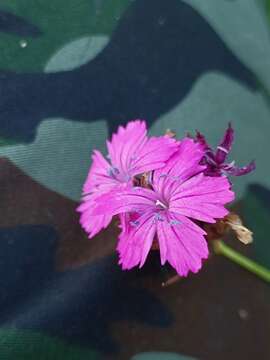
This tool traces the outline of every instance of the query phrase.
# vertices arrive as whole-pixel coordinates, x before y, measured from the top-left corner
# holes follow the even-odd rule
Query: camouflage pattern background
[[[105,140],[119,124],[137,118],[146,119],[153,135],[161,134],[168,128],[175,130],[179,137],[198,128],[215,144],[231,120],[237,133],[233,154],[239,165],[256,158],[257,170],[253,174],[234,180],[238,208],[255,235],[254,244],[246,248],[229,239],[232,245],[265,265],[270,266],[270,241],[268,232],[270,211],[269,135],[270,125],[270,1],[240,0],[0,0],[0,6],[0,215],[0,359],[146,359],[253,359],[259,355],[262,360],[270,360],[270,289],[266,284],[224,259],[211,256],[200,273],[165,289],[160,284],[172,274],[169,268],[160,268],[158,256],[154,254],[143,270],[124,272],[118,267],[115,246],[117,231],[113,226],[90,241],[80,228],[75,210],[79,202],[81,189],[89,167],[91,151],[96,148],[104,151]]]

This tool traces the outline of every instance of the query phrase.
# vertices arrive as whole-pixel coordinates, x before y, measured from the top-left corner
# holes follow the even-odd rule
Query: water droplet
[[[249,315],[248,311],[242,308],[238,310],[238,314],[241,320],[247,320],[249,316]]]
[[[160,17],[158,20],[158,24],[161,26],[163,26],[165,24],[166,20],[164,17]]]
[[[151,91],[152,94],[156,94],[160,91],[156,88],[152,88]]]
[[[26,48],[28,44],[26,40],[22,39],[24,40],[20,40],[19,44],[21,48]]]

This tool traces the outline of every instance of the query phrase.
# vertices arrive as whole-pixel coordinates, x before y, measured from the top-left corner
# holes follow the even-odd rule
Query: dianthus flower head
[[[205,149],[205,154],[201,162],[206,165],[205,174],[211,176],[231,175],[236,176],[241,176],[249,173],[255,169],[255,161],[250,162],[247,166],[243,167],[239,167],[235,166],[235,162],[233,161],[230,163],[225,163],[232,146],[234,139],[234,131],[229,122],[228,127],[224,134],[223,138],[215,151],[210,147],[205,138],[200,132],[197,132],[196,137],[196,141],[200,143]]]
[[[120,256],[120,263],[123,269],[130,269],[137,265],[143,267],[154,240],[158,240],[162,265],[167,261],[174,267],[179,275],[186,276],[189,271],[196,272],[201,268],[202,260],[208,257],[208,248],[205,238],[206,232],[198,225],[198,221],[213,223],[219,218],[223,218],[228,212],[223,206],[234,199],[234,194],[230,189],[230,184],[226,177],[209,177],[204,174],[205,166],[200,164],[205,153],[204,148],[200,143],[195,143],[192,139],[186,138],[181,141],[177,151],[170,157],[162,168],[154,170],[148,188],[143,188],[138,186],[120,189],[114,193],[107,193],[100,196],[99,200],[94,203],[91,209],[91,216],[110,216],[120,214],[122,230],[117,248]]]
[[[155,137],[147,137],[147,131],[145,122],[140,120],[136,120],[128,123],[126,127],[120,126],[116,134],[113,134],[111,141],[107,141],[108,155],[108,160],[96,149],[92,157],[93,162],[83,188],[83,194],[82,203],[77,209],[81,213],[80,220],[81,225],[86,231],[90,238],[97,234],[102,228],[106,228],[113,217],[109,214],[101,214],[95,217],[92,213],[92,209],[95,204],[102,205],[101,195],[111,194],[112,195],[121,190],[127,189],[133,186],[134,178],[137,175],[157,169],[164,166],[166,162],[178,148],[178,143],[173,139],[167,136]]]

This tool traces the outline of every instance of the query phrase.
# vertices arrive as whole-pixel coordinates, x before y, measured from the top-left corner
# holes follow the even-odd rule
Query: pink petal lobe
[[[191,138],[186,138],[180,142],[179,149],[173,154],[164,167],[160,169],[155,171],[154,175],[153,184],[154,189],[159,192],[162,193],[164,197],[168,197],[172,193],[181,185],[181,183],[192,176],[201,172],[206,168],[199,164],[204,154],[204,151],[202,145],[193,141]]]
[[[130,269],[138,265],[142,267],[146,260],[148,254],[151,248],[156,231],[156,224],[154,220],[154,214],[151,210],[138,217],[135,224],[127,231],[121,233],[117,249],[120,257],[119,264],[121,264],[123,269],[126,270]]]
[[[82,226],[88,234],[89,238],[91,238],[97,234],[100,231],[108,226],[111,220],[112,216],[109,214],[99,214],[99,216],[95,216],[92,214],[92,210],[95,204],[99,203],[100,199],[102,195],[111,193],[111,191],[117,189],[120,185],[119,183],[109,176],[109,172],[110,166],[103,156],[99,151],[95,150],[92,157],[93,161],[88,174],[87,178],[83,187],[83,196],[81,205],[78,207],[77,211],[81,213],[80,218],[80,222]]]
[[[134,187],[129,189],[123,190],[122,189],[105,194],[100,197],[98,202],[95,203],[92,208],[92,215],[99,215],[106,214],[111,216],[126,212],[137,212],[146,211],[154,207],[157,199],[157,195],[152,190],[138,187]]]
[[[175,192],[170,201],[170,211],[195,219],[211,223],[215,222],[217,218],[223,218],[229,211],[223,206],[234,199],[234,194],[230,189],[230,184],[226,177],[207,177],[202,174],[200,174],[184,182],[177,192]]]
[[[128,173],[130,167],[133,160],[134,155],[136,151],[140,151],[146,142],[147,140],[146,134],[147,134],[146,124],[145,121],[136,120],[128,123],[125,128],[120,126],[117,133],[112,135],[111,143],[108,140],[107,145],[109,154],[112,164],[122,173]]]
[[[113,165],[115,167],[120,171],[120,173],[130,177],[164,166],[169,157],[177,150],[178,145],[176,141],[166,136],[147,138],[146,125],[145,121],[136,120],[128,123],[125,128],[120,126],[117,133],[113,134],[111,142],[107,142],[108,149],[110,158]]]
[[[114,185],[115,181],[109,176],[108,172],[110,168],[110,165],[103,156],[98,150],[95,150],[92,156],[92,164],[89,171],[88,175],[83,187],[83,193],[88,193],[94,190],[96,186],[104,185],[109,186]]]
[[[163,265],[167,261],[174,267],[180,276],[187,276],[188,272],[191,271],[195,273],[199,271],[202,265],[202,259],[206,259],[208,256],[208,250],[207,243],[203,235],[203,231],[197,225],[191,225],[191,221],[182,216],[170,213],[167,216],[167,221],[161,221],[157,223],[157,231],[160,250],[161,261]]]
[[[133,159],[130,163],[130,167],[129,172],[132,176],[153,170],[163,167],[168,159],[173,155],[178,148],[178,143],[173,139],[166,136],[159,137],[150,137],[141,148],[136,150],[134,154]]]
[[[111,221],[112,217],[110,215],[106,215],[94,216],[91,213],[91,209],[92,205],[90,200],[89,202],[83,202],[77,209],[77,211],[81,213],[80,218],[80,223],[83,228],[86,232],[88,234],[89,238],[93,237],[103,229],[107,227]]]

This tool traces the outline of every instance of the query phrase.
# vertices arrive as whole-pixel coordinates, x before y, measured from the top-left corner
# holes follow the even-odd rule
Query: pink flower
[[[230,189],[230,184],[226,177],[209,177],[202,174],[205,167],[199,164],[205,152],[201,145],[186,137],[180,144],[178,151],[169,159],[164,167],[155,171],[152,180],[152,189],[137,187],[123,189],[114,196],[111,194],[101,195],[100,201],[95,203],[91,211],[93,215],[98,216],[102,215],[111,216],[121,213],[122,232],[119,239],[118,250],[120,257],[120,263],[123,269],[130,269],[137,265],[143,267],[153,242],[156,237],[159,243],[161,262],[162,266],[167,260],[175,268],[179,275],[186,276],[189,271],[196,272],[201,268],[202,260],[208,257],[208,248],[204,236],[206,232],[190,219],[213,223],[218,218],[223,218],[228,212],[223,206],[234,199],[234,194]]]
[[[107,140],[107,145],[110,161],[107,161],[99,151],[95,150],[92,158],[93,162],[83,188],[83,196],[82,203],[77,209],[81,213],[80,222],[82,226],[89,235],[90,238],[97,234],[102,228],[106,228],[113,217],[109,214],[101,214],[95,217],[92,213],[93,204],[102,204],[101,196],[105,194],[110,194],[113,196],[116,192],[133,186],[134,176],[153,170],[157,169],[165,165],[165,163],[178,148],[178,143],[174,140],[166,136],[158,137],[147,137],[147,132],[146,125],[144,121],[137,120],[129,122],[125,128],[120,126],[117,133],[113,134],[111,142]]]

